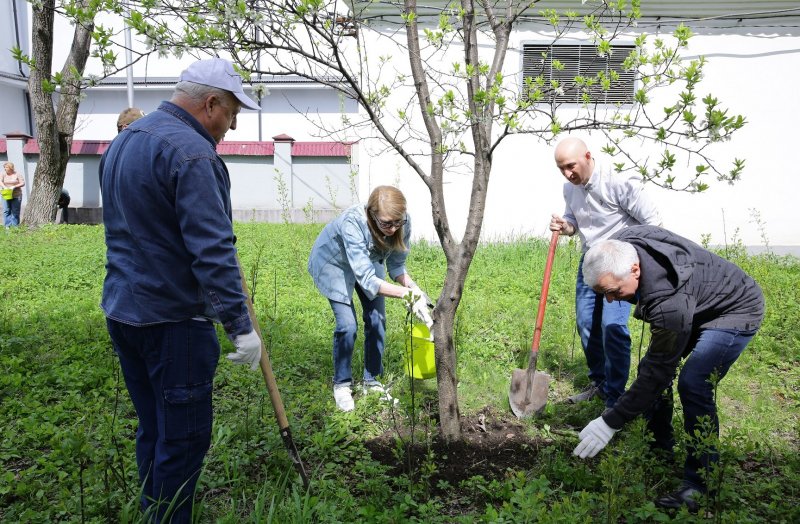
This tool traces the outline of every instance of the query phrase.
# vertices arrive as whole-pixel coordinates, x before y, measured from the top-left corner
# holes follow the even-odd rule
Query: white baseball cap
[[[244,93],[242,85],[242,78],[233,68],[232,64],[227,60],[220,58],[212,58],[195,62],[182,72],[178,81],[186,81],[209,86],[228,91],[234,95],[244,107],[252,110],[256,110],[260,109],[259,103],[257,104]]]

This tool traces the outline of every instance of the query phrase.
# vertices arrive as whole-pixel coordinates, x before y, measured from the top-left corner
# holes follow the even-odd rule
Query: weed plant
[[[396,407],[357,394],[353,413],[337,413],[331,393],[333,317],[326,300],[317,292],[306,270],[307,256],[321,225],[236,223],[240,254],[295,440],[312,480],[308,490],[301,485],[283,446],[263,380],[258,373],[221,361],[215,382],[215,416],[213,440],[197,490],[195,512],[197,522],[239,523],[374,522],[800,522],[800,325],[800,261],[772,255],[748,256],[736,240],[719,251],[759,281],[767,298],[767,316],[760,332],[717,389],[722,436],[698,435],[699,446],[716,446],[722,458],[708,478],[718,489],[699,515],[664,513],[651,502],[656,495],[675,488],[687,445],[676,405],[677,462],[663,461],[649,453],[649,436],[641,419],[629,424],[597,458],[584,461],[571,456],[579,429],[603,410],[600,402],[569,405],[560,401],[586,385],[584,358],[574,331],[574,279],[580,252],[572,239],[562,241],[556,254],[538,365],[554,377],[545,414],[524,424],[538,443],[525,467],[510,468],[499,479],[476,469],[475,475],[458,483],[434,482],[445,458],[434,450],[437,406],[435,380],[409,382],[404,375],[405,311],[399,301],[387,301],[386,381],[400,402]],[[134,459],[135,415],[111,348],[99,304],[104,273],[103,227],[70,225],[7,231],[0,238],[3,254],[0,260],[0,367],[0,522],[141,522],[148,518],[138,510],[139,489]],[[468,278],[455,327],[461,411],[466,418],[486,409],[507,413],[510,372],[527,364],[547,247],[545,239],[517,238],[480,246]],[[413,276],[432,297],[437,298],[446,265],[438,246],[417,241],[407,264]],[[388,436],[396,441],[396,464],[377,461],[366,445],[370,439]],[[647,330],[631,319],[633,339],[632,377],[647,344]],[[416,469],[403,464],[410,443],[417,444]],[[352,368],[357,378],[364,363],[357,349]],[[233,349],[220,330],[223,353]]]

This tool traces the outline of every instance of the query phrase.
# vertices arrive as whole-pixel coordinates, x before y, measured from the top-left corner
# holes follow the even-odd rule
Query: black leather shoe
[[[662,508],[678,510],[680,507],[685,505],[690,513],[697,513],[699,509],[699,504],[698,499],[703,495],[699,490],[689,487],[683,487],[674,492],[656,499],[655,505]]]

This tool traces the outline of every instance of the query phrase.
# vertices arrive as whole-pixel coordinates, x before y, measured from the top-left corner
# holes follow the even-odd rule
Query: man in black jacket
[[[699,508],[695,496],[708,490],[704,474],[718,459],[718,452],[705,446],[696,453],[695,430],[701,428],[705,416],[718,437],[719,429],[712,379],[718,381],[723,378],[758,330],[764,315],[764,297],[758,284],[738,267],[690,241],[666,230],[653,226],[634,226],[621,231],[591,248],[584,258],[584,277],[587,284],[608,300],[627,300],[636,304],[634,316],[651,324],[651,341],[646,354],[641,360],[637,378],[616,403],[584,428],[574,454],[582,458],[592,457],[607,445],[613,435],[626,423],[641,414],[647,414],[648,426],[655,435],[655,446],[671,451],[674,444],[672,425],[672,383],[682,358],[686,359],[678,379],[678,389],[684,412],[684,427],[691,441],[684,467],[683,481],[679,490],[655,501],[660,507],[677,508],[685,504],[693,512]]]

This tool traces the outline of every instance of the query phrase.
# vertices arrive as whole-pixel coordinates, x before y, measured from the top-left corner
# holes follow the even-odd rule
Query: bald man
[[[637,225],[661,225],[661,217],[653,202],[646,196],[641,177],[615,172],[609,162],[604,162],[592,155],[584,141],[573,136],[560,141],[555,150],[555,163],[566,180],[563,190],[566,207],[563,217],[553,213],[549,229],[570,236],[578,233],[581,239],[582,253],[576,280],[576,321],[588,367],[589,384],[585,390],[569,399],[572,403],[589,400],[597,396],[604,400],[607,407],[612,407],[625,390],[630,368],[630,333],[627,325],[631,307],[630,303],[623,301],[606,302],[583,282],[583,254],[596,243],[627,227]]]

